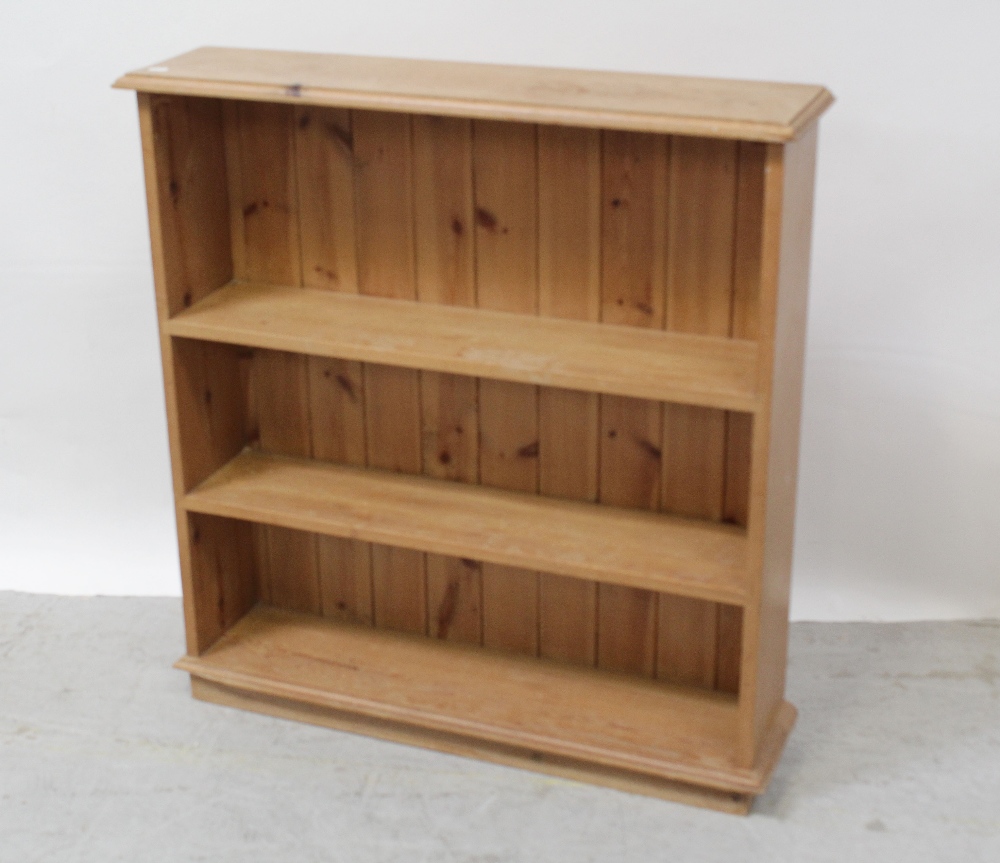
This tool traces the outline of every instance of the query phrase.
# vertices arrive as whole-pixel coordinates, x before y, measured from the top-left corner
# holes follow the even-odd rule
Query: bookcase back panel
[[[156,97],[174,104],[189,102],[211,107],[222,118],[235,278],[290,283],[375,295],[743,338],[755,338],[763,197],[764,145],[751,142],[263,103]],[[203,195],[224,194],[218,179]]]
[[[745,142],[355,110],[166,96],[153,99],[162,148],[167,200],[186,209],[167,238],[177,249],[171,313],[190,305],[231,278],[753,340],[757,335],[764,145]],[[239,377],[243,402],[210,406],[193,396],[181,428],[201,441],[183,447],[188,488],[248,443],[270,451],[568,498],[648,509],[746,525],[752,421],[748,414],[261,350],[189,345],[179,362],[187,376]],[[737,690],[743,615],[735,607],[552,575],[299,534],[272,527],[252,527],[261,598],[295,610],[320,612],[325,602],[317,585],[325,582],[358,619],[541,655],[733,691]],[[236,391],[222,380],[191,385],[223,394]],[[224,362],[198,360],[198,350],[226,354]]]

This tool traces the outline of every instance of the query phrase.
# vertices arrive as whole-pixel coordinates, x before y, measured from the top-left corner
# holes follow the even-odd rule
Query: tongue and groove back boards
[[[538,126],[538,207],[539,315],[591,321],[600,320],[601,200],[601,136],[599,130],[552,126]],[[599,396],[588,392],[548,387],[539,389],[539,492],[544,495],[589,501],[598,499]],[[542,572],[539,576],[539,652],[541,656],[588,665],[596,663],[597,631],[597,583]]]
[[[299,192],[299,209],[303,284],[308,287],[348,293],[359,292],[351,115],[347,110],[296,106],[293,118],[297,188]],[[362,363],[333,358],[309,357],[309,400],[314,458],[359,466],[366,465],[365,390]],[[318,566],[323,615],[370,624],[374,622],[371,545],[347,538],[318,536]]]
[[[762,144],[298,106],[222,102],[234,278],[689,332],[754,337],[763,179]],[[745,524],[751,423],[747,414],[258,350],[242,358],[250,439],[266,450],[516,489]],[[255,527],[261,598],[279,605],[457,640],[486,644],[733,691],[738,681],[741,612],[733,607],[581,581],[333,538],[316,538],[275,527]],[[173,99],[187,111],[220,111],[211,101]],[[711,196],[699,193],[708,182],[720,186]],[[283,578],[268,576],[279,560]]]
[[[419,301],[470,307],[476,306],[471,120],[414,115],[412,119],[417,288]],[[432,477],[467,483],[479,482],[479,421],[477,380],[472,377],[423,371],[421,375],[421,420],[424,473]],[[482,570],[478,561],[435,554],[427,554],[428,634],[437,638],[479,644],[482,640]]]

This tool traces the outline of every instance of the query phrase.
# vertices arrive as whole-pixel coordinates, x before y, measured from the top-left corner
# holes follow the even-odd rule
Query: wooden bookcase
[[[816,124],[832,97],[822,87],[207,48],[129,74],[115,84],[138,92],[183,582],[188,654],[180,660],[198,698],[744,813],[766,784],[795,718],[784,683]]]

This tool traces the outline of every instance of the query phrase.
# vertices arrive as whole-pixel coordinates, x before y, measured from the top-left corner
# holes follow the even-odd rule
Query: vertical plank
[[[358,288],[355,225],[354,164],[351,116],[348,110],[296,105],[294,123],[298,204],[301,217],[301,266],[304,286],[356,294]],[[360,363],[321,357],[308,357],[311,438],[314,458],[361,466],[366,463],[363,368]],[[322,613],[327,616],[358,622],[372,624],[371,545],[346,538],[320,536],[316,538]]]
[[[736,142],[723,140],[680,137],[674,139],[671,162],[671,190],[668,233],[667,327],[672,331],[726,336],[730,334],[733,297],[733,263],[736,186]],[[668,405],[665,415],[664,472],[664,508],[680,514],[717,520],[722,518],[725,453],[725,413],[719,410],[692,406]]]
[[[731,334],[737,338],[756,340],[760,333],[760,301],[765,170],[767,146],[761,142],[739,142],[733,273],[733,307]]]
[[[354,207],[354,162],[351,117],[349,110],[296,105],[294,117],[296,169],[296,182],[301,223],[301,267],[304,285],[315,288],[324,288],[341,292],[358,293],[358,283]]]
[[[182,455],[180,467],[185,491],[192,489],[242,450],[246,442],[245,425],[246,406],[243,395],[237,351],[229,346],[175,338],[172,342],[172,368],[177,414],[182,421],[176,431]]]
[[[658,445],[662,431],[660,405],[637,399],[603,396],[601,400],[600,479],[600,501],[605,504],[646,509],[656,508],[659,500],[660,452]],[[655,671],[657,595],[649,590],[601,583],[598,588],[598,642],[597,659],[599,667],[651,676]]]
[[[293,110],[292,106],[253,102],[225,103],[226,131],[234,269],[237,278],[290,285],[302,284]],[[293,455],[311,456],[307,360],[304,356],[272,351],[256,351],[253,357],[249,385],[260,445],[265,450]],[[321,607],[315,536],[275,527],[254,526],[253,531],[257,548],[261,598],[267,602],[300,611],[319,612]]]
[[[484,485],[527,492],[537,492],[538,469],[537,387],[507,382],[481,380],[479,392],[480,452],[480,478]],[[482,607],[483,645],[536,655],[538,647],[538,572],[491,563],[482,563]]]
[[[664,322],[664,271],[668,141],[665,136],[609,131],[603,132],[601,318],[607,323],[659,328]],[[612,505],[654,509],[660,504],[662,406],[648,401],[603,395],[600,400],[600,501]],[[598,592],[598,666],[652,676],[655,669],[657,595],[649,591],[602,583]]]
[[[417,290],[419,301],[475,307],[476,295],[473,236],[473,194],[471,120],[419,115],[413,117],[413,155]],[[438,478],[474,483],[478,481],[478,396],[475,378],[425,372],[421,374],[423,472]],[[440,555],[427,554],[428,633],[433,637],[477,644],[481,642],[481,571],[478,562]]]
[[[361,364],[337,359],[309,357],[310,424],[314,458],[345,464],[363,466],[366,462],[366,443],[363,381]],[[324,615],[368,624],[373,623],[371,575],[371,546],[367,543],[347,538],[321,536],[317,538],[322,611]]]
[[[218,598],[225,586],[201,577],[203,567],[192,540],[193,528],[180,503],[186,491],[222,462],[242,443],[238,419],[239,406],[219,397],[218,385],[225,386],[226,365],[210,373],[199,356],[177,358],[174,341],[161,328],[172,313],[204,296],[228,280],[233,272],[228,217],[229,202],[225,182],[225,146],[220,103],[209,100],[154,96],[140,93],[137,100],[142,143],[157,310],[161,330],[160,338],[182,582],[187,652],[195,656],[210,647],[220,634],[220,608]],[[241,537],[231,521],[217,544],[229,551],[240,546]],[[222,620],[240,610],[238,585],[234,584],[222,609]],[[245,593],[253,594],[252,581]]]
[[[664,266],[668,139],[660,135],[606,130],[603,135],[602,208],[602,253],[601,319],[607,323],[662,328],[664,323]]]
[[[259,439],[261,448],[265,451],[305,457],[312,455],[307,366],[302,356],[278,351],[260,350],[255,352],[252,371],[252,385],[258,406]],[[323,610],[317,566],[317,548],[315,535],[277,527],[267,527],[260,550],[263,557],[260,568],[262,600],[281,607],[306,612],[319,613]]]
[[[474,483],[479,480],[477,383],[474,378],[424,372],[421,380],[423,453],[424,472],[437,478]],[[482,641],[482,589],[481,566],[476,561],[435,554],[427,554],[428,633],[433,637],[476,644]]]
[[[766,146],[760,143],[743,141],[739,143],[737,177],[736,219],[734,244],[732,337],[756,340],[759,334],[759,313]],[[731,412],[727,414],[724,517],[726,521],[746,527],[748,522],[753,431],[753,417],[749,414]],[[739,689],[742,648],[743,610],[735,606],[719,605],[716,689],[736,693]]]
[[[672,144],[667,263],[667,328],[674,331],[725,336],[730,334],[733,297],[733,263],[736,187],[737,143],[731,140],[675,137]],[[721,410],[668,403],[664,413],[663,472],[663,508],[672,513],[718,521],[723,517],[726,452],[726,413]],[[660,646],[657,673],[659,678],[714,689],[716,680],[719,610],[714,604],[665,595],[660,601]]]
[[[473,126],[473,146],[477,299],[480,307],[529,314],[537,313],[538,297],[537,252],[537,153],[536,128],[529,124],[476,121]],[[480,427],[480,481],[486,485],[528,492],[538,491],[538,396],[536,387],[500,381],[482,380],[479,387]],[[486,563],[482,568],[483,642],[487,645],[536,655],[538,648],[538,573]]]
[[[558,126],[538,127],[539,315],[595,321],[600,317],[601,148],[599,131]],[[539,389],[539,489],[542,494],[589,501],[596,501],[598,490],[598,398],[595,394],[552,388]],[[589,665],[596,663],[597,619],[597,583],[544,573],[539,575],[539,651],[542,656]]]
[[[415,115],[413,119],[413,175],[416,248],[417,297],[424,302],[464,306],[475,306],[476,292],[473,233],[473,190],[471,122],[465,119]]]
[[[233,230],[234,264],[238,263],[236,278],[290,285],[301,285],[299,222],[296,206],[293,107],[281,104],[248,102],[226,103],[227,158],[229,162],[231,219]]]
[[[352,136],[355,165],[355,206],[358,284],[361,294],[411,300],[416,298],[412,166],[412,132],[410,115],[367,111],[352,112]],[[422,468],[420,430],[420,385],[418,371],[367,364],[364,369],[364,402],[367,464],[371,467],[418,474]],[[412,550],[372,546],[372,602],[376,626],[423,634],[427,630],[425,556]]]
[[[173,373],[177,415],[182,421],[177,431],[183,456],[181,460],[185,487],[191,489],[241,451],[246,441],[244,423],[245,409],[237,353],[231,346],[180,339],[173,339]],[[257,591],[250,524],[224,519],[201,520],[189,515],[186,519],[190,544],[191,596],[198,613],[201,637],[211,644],[247,611],[256,599]]]

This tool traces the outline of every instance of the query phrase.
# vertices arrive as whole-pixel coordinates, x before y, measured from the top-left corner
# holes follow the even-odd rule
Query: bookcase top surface
[[[115,87],[153,93],[295,103],[593,127],[774,142],[791,141],[829,106],[834,99],[823,86],[625,73],[213,47],[205,47],[129,73],[115,82]]]

